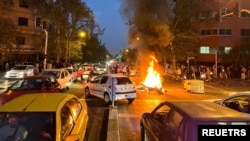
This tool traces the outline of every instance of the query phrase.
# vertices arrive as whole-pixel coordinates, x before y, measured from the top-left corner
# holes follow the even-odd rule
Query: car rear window
[[[132,84],[132,81],[127,77],[119,77],[115,78],[119,81],[117,81],[117,85],[131,84]]]

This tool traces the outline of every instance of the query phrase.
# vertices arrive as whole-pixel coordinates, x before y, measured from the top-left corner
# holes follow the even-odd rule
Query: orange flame
[[[150,60],[149,66],[147,70],[147,74],[145,79],[143,83],[145,86],[153,88],[160,88],[158,89],[162,88],[161,77],[160,78],[160,73],[155,70],[154,65],[155,62],[159,62],[158,61],[154,56],[150,56],[151,58],[151,62]]]

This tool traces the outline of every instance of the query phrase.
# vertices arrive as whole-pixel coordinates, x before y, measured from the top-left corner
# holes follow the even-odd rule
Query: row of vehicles
[[[28,76],[22,79],[20,79],[9,88],[10,91],[0,95],[0,129],[8,124],[7,118],[12,114],[17,114],[21,119],[21,121],[26,128],[28,133],[24,140],[29,141],[43,139],[38,133],[44,124],[46,118],[43,120],[36,117],[52,117],[53,125],[52,123],[53,132],[49,140],[83,140],[86,132],[86,125],[88,120],[87,111],[87,106],[84,99],[79,99],[73,95],[62,93],[59,94],[60,91],[45,91],[51,89],[52,90],[53,85],[51,83],[55,84],[54,88],[61,88],[60,84],[56,82],[59,75],[53,75],[56,73],[48,73],[48,74],[33,76]],[[223,99],[216,99],[199,101],[187,100],[173,100],[165,101],[160,104],[151,112],[147,112],[143,114],[140,121],[141,131],[141,141],[154,141],[158,140],[165,141],[193,141],[204,140],[205,137],[200,134],[202,130],[213,128],[220,129],[236,129],[240,128],[248,131],[250,124],[250,92],[244,92],[232,95]],[[103,99],[108,105],[114,100],[127,99],[130,104],[136,99],[136,89],[133,83],[128,76],[120,74],[100,74],[88,80],[83,90],[88,97],[92,95]],[[1,96],[5,96],[8,97],[15,94],[18,94],[18,89],[26,84],[34,84],[34,86],[26,87],[25,95],[21,94],[21,93],[12,99],[5,102]],[[38,84],[44,91],[40,93],[33,91]],[[246,139],[243,137],[237,136],[237,139]],[[31,123],[42,123],[35,125]],[[50,82],[45,81],[50,79]],[[46,77],[43,79],[40,77]],[[29,90],[30,94],[27,94]]]
[[[16,140],[21,141],[63,141],[61,140],[70,141],[83,141],[86,137],[86,132],[88,120],[88,114],[87,105],[84,99],[80,99],[73,94],[65,93],[60,93],[63,91],[70,88],[72,83],[74,80],[73,74],[74,72],[67,68],[53,69],[48,69],[44,70],[38,75],[33,75],[33,71],[34,67],[31,65],[21,65],[13,68],[5,74],[5,78],[12,79],[16,81],[2,93],[0,95],[0,140],[3,141],[11,140],[12,141]]]
[[[19,119],[20,123],[25,127],[26,133],[21,136],[18,134],[14,134],[15,138],[19,138],[26,141],[43,140],[57,141],[66,140],[73,141],[79,140],[84,140],[86,131],[87,122],[88,122],[87,106],[84,99],[80,99],[71,94],[63,93],[59,93],[64,89],[70,88],[72,82],[77,79],[77,71],[70,68],[63,68],[59,69],[48,69],[44,70],[38,75],[24,75],[21,77],[15,77],[13,71],[10,73],[6,73],[5,78],[7,74],[12,78],[17,78],[15,82],[4,92],[0,96],[0,129],[8,127],[11,123],[9,122],[12,115],[16,115]],[[100,74],[88,80],[86,86],[83,90],[88,96],[92,95],[103,98],[106,103],[110,103],[115,95],[115,100],[123,99],[127,99],[129,103],[133,102],[136,96],[135,88],[131,80],[127,76],[119,74]],[[13,135],[11,130],[11,135],[7,134],[1,135],[0,139],[4,140],[8,137]],[[44,131],[48,121],[50,121],[50,131]],[[28,71],[22,71],[22,75]],[[21,72],[15,71],[18,75]],[[95,92],[99,89],[99,93]]]

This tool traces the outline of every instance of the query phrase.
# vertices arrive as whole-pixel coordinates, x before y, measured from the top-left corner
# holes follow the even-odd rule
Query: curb
[[[114,106],[114,108],[111,104],[109,107],[109,115],[108,126],[107,141],[120,141],[119,129],[118,118],[118,113],[117,106]]]

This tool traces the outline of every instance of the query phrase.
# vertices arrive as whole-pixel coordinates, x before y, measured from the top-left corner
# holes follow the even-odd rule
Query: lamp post
[[[47,62],[47,50],[48,36],[48,32],[45,28],[44,30],[45,34],[45,42],[44,55],[44,62],[43,63],[44,67],[43,65],[45,71],[46,68]]]

